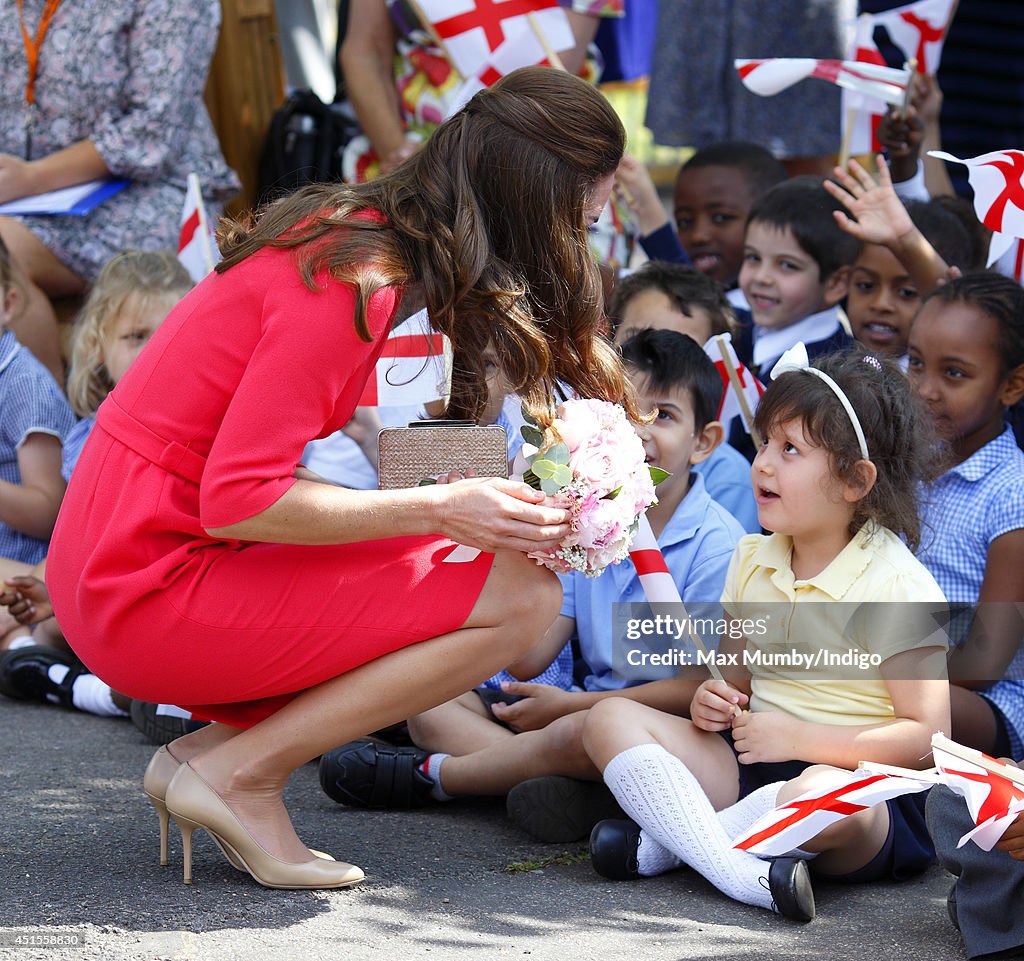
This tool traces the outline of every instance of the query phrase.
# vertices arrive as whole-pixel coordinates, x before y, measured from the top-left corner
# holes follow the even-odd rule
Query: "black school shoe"
[[[802,923],[808,923],[814,919],[816,911],[813,890],[807,863],[804,859],[781,857],[771,861],[768,876],[768,887],[773,899],[772,909],[777,913],[792,920]]]
[[[129,707],[129,714],[132,722],[151,744],[165,745],[185,735],[205,727],[209,722],[196,720],[178,715],[160,713],[160,704],[136,700],[132,700]]]
[[[0,658],[0,694],[12,699],[54,704],[67,708],[73,708],[72,697],[72,687],[77,678],[90,672],[71,654],[45,645],[31,645],[7,651]],[[49,668],[56,665],[66,666],[68,671],[60,683],[56,683],[49,677]]]
[[[352,806],[375,809],[405,810],[424,806],[432,801],[431,792],[435,782],[419,769],[429,754],[415,747],[386,745],[367,740],[357,740],[334,749],[322,755],[319,765],[319,779],[324,792],[336,802]]]
[[[638,870],[638,852],[640,840],[640,827],[631,820],[607,819],[599,822],[595,825],[590,837],[589,847],[592,866],[598,874],[610,880],[623,881],[638,880],[641,876]]]
[[[576,841],[588,836],[598,821],[621,818],[625,815],[604,782],[579,780],[561,776],[548,776],[524,781],[512,788],[507,797],[506,808],[509,819],[533,837],[549,843],[564,843]]]

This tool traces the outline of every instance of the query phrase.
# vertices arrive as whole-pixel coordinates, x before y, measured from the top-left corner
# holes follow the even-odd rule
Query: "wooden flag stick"
[[[197,174],[193,172],[188,175],[188,185],[190,190],[194,192],[196,198],[199,229],[202,239],[202,249],[207,273],[212,272],[215,266],[211,245],[210,233],[199,179]]]
[[[408,5],[419,21],[421,25],[430,35],[432,40],[442,52],[457,77],[464,79],[456,67],[452,58],[443,40],[437,31],[432,21],[425,14],[417,0],[407,0]]]
[[[551,46],[548,40],[536,18],[534,13],[531,12],[526,15],[531,28],[539,41],[551,66],[556,69],[564,71],[567,70],[558,54]]]
[[[849,162],[850,158],[852,139],[854,125],[858,111],[852,107],[848,107],[845,112],[845,122],[839,155],[838,166],[845,171]]]
[[[934,749],[939,749],[967,763],[976,765],[991,773],[1004,777],[1024,789],[1024,771],[1013,766],[1000,763],[989,758],[977,750],[963,746],[939,733],[932,735],[931,744]]]
[[[740,383],[738,374],[733,364],[728,348],[728,344],[723,335],[716,335],[716,342],[719,348],[731,387],[736,395],[740,407],[741,413],[756,448],[761,446],[761,437],[754,423],[754,416]]]

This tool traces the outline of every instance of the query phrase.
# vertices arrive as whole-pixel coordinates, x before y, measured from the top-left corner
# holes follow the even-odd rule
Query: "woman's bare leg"
[[[58,324],[54,309],[49,298],[81,295],[87,287],[85,280],[61,262],[28,228],[14,218],[0,217],[0,236],[10,252],[14,269],[16,289],[21,295],[8,325],[18,340],[42,362],[63,387],[64,371]]]
[[[309,861],[309,852],[295,833],[282,800],[283,789],[293,770],[338,744],[379,729],[458,696],[522,656],[540,638],[557,615],[561,600],[561,589],[554,576],[519,553],[497,554],[490,574],[471,613],[460,629],[388,654],[299,694],[281,710],[249,729],[195,756],[191,765],[214,788],[267,851],[278,858],[295,863]]]

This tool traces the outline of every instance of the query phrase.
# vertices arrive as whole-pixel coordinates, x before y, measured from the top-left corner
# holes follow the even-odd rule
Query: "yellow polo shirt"
[[[822,572],[807,580],[795,580],[790,564],[793,541],[786,535],[748,535],[739,541],[728,571],[722,604],[731,617],[752,622],[742,660],[751,674],[751,711],[779,710],[809,722],[838,725],[871,724],[894,717],[894,710],[879,664],[892,656],[911,649],[945,647],[946,600],[936,581],[899,538],[889,530],[869,522]],[[934,670],[936,657],[928,665]]]

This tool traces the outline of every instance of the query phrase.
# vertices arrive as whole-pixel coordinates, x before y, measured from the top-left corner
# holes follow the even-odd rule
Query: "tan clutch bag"
[[[479,477],[508,477],[507,437],[504,428],[497,426],[478,426],[469,421],[424,420],[411,423],[406,427],[383,428],[378,435],[378,485],[381,490],[415,487],[424,479],[447,473],[452,470],[474,470]]]

